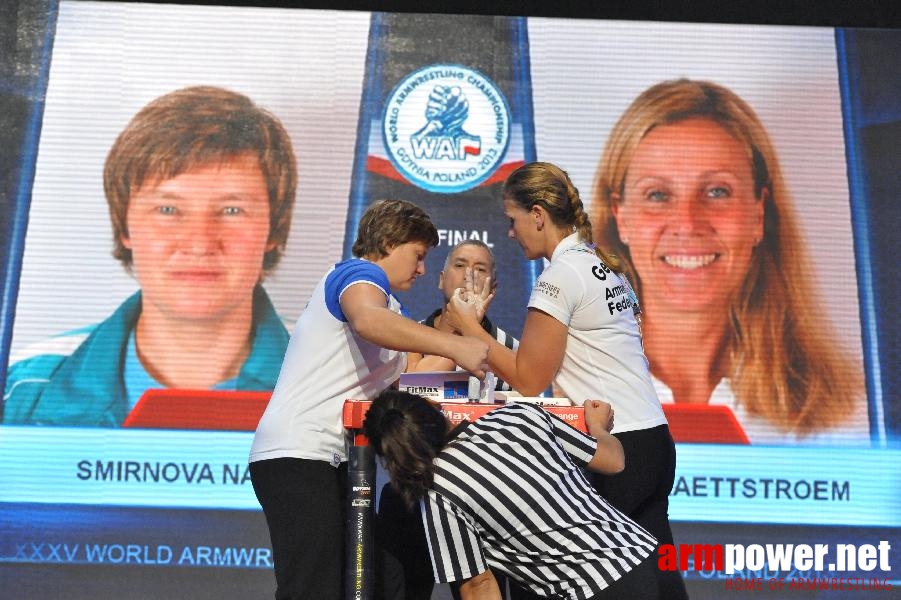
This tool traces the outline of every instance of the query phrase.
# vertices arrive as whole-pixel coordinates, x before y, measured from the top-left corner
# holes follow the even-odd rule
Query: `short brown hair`
[[[371,257],[380,258],[385,256],[394,248],[402,244],[412,242],[421,242],[430,247],[436,246],[439,240],[437,230],[426,212],[414,204],[401,200],[381,200],[372,204],[363,215],[358,226],[357,237],[351,250],[355,257]]]
[[[553,223],[559,227],[573,227],[580,241],[593,245],[593,230],[579,193],[566,171],[554,164],[545,162],[531,162],[521,166],[511,173],[505,181],[503,192],[505,198],[516,203],[525,210],[531,210],[533,206],[538,205],[544,208]],[[615,271],[619,271],[621,265],[616,255],[609,253],[603,248],[595,246],[594,251],[603,262]]]
[[[263,257],[263,272],[271,270],[279,261],[286,245],[295,198],[297,178],[296,160],[290,138],[279,120],[272,114],[256,105],[245,95],[214,86],[197,86],[180,89],[157,98],[141,109],[118,136],[107,156],[104,171],[104,188],[113,227],[114,257],[130,270],[132,262],[132,252],[122,244],[122,237],[128,237],[127,212],[131,196],[146,183],[173,178],[195,167],[226,161],[239,155],[250,154],[257,158],[268,189],[270,212],[269,242],[276,244]]]

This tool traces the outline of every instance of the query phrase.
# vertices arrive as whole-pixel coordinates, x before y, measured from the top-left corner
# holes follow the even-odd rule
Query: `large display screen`
[[[541,261],[527,261],[509,233],[501,198],[504,176],[526,161],[549,161],[568,171],[595,226],[595,241],[623,256],[643,310],[644,343],[657,389],[676,434],[678,461],[670,508],[677,544],[723,546],[736,569],[690,558],[681,564],[692,598],[715,598],[751,588],[763,596],[889,593],[901,585],[901,420],[897,243],[898,138],[901,131],[901,30],[392,13],[67,1],[19,12],[19,39],[4,59],[6,112],[2,313],[0,317],[0,579],[15,598],[266,597],[275,589],[268,533],[246,470],[252,430],[279,372],[289,331],[328,267],[349,256],[360,214],[370,202],[389,196],[414,201],[432,214],[441,242],[427,256],[427,274],[400,300],[417,320],[441,306],[438,278],[449,248],[465,238],[485,241],[498,259],[498,289],[488,316],[518,337]],[[234,139],[266,164],[195,160],[208,115],[240,112]],[[737,172],[752,174],[761,218],[748,220],[729,207]],[[822,544],[829,561],[765,560],[767,553]],[[707,119],[685,119],[678,104],[694,93],[709,110]],[[711,124],[730,110],[742,115],[733,129]],[[262,138],[248,133],[258,120],[269,128]],[[173,120],[161,121],[165,107],[181,106]]]

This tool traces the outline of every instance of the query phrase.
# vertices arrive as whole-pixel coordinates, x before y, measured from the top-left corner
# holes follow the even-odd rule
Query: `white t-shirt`
[[[605,400],[613,405],[615,412],[615,433],[646,429],[667,423],[652,383],[647,360],[643,351],[640,332],[634,313],[636,300],[624,278],[615,273],[600,260],[592,248],[578,240],[577,234],[572,234],[561,241],[553,252],[550,263],[538,279],[532,291],[528,306],[545,312],[568,327],[568,335],[562,364],[555,378],[555,385],[578,406],[588,399]]]
[[[843,421],[840,426],[803,435],[780,429],[763,417],[750,414],[744,406],[736,400],[729,379],[723,378],[717,385],[713,391],[708,403],[712,405],[725,405],[731,409],[753,445],[844,445],[867,446],[871,444],[866,406],[862,405],[860,409]],[[663,382],[652,376],[658,396],[663,404],[674,404],[673,391]]]
[[[372,399],[397,380],[406,367],[406,353],[385,349],[360,338],[350,327],[339,303],[341,296],[350,286],[358,284],[373,285],[385,294],[387,307],[398,314],[404,314],[399,301],[391,295],[387,275],[379,266],[361,259],[351,259],[337,264],[317,285],[306,308],[294,328],[273,394],[256,430],[250,454],[250,462],[287,457],[327,461],[335,466],[346,460],[346,443],[342,417],[343,404],[346,399]]]

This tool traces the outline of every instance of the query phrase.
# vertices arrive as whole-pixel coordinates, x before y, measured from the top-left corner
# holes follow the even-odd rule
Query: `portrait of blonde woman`
[[[730,406],[753,444],[868,442],[869,430],[861,364],[841,347],[814,284],[815,272],[808,267],[805,244],[791,198],[769,135],[752,108],[731,90],[712,82],[681,79],[659,83],[643,91],[622,114],[608,138],[596,176],[592,216],[597,244],[618,256],[638,295],[642,311],[643,342],[658,393],[662,403],[720,404]],[[831,274],[831,285],[855,285],[854,272]]]

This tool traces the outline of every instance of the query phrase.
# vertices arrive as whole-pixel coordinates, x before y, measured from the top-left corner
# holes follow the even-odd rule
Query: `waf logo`
[[[382,130],[384,145],[391,163],[403,177],[413,184],[432,192],[447,193],[461,192],[477,186],[491,176],[501,163],[508,147],[510,136],[510,113],[506,100],[494,82],[478,71],[464,66],[448,64],[436,64],[414,71],[401,80],[388,97],[382,121]]]

